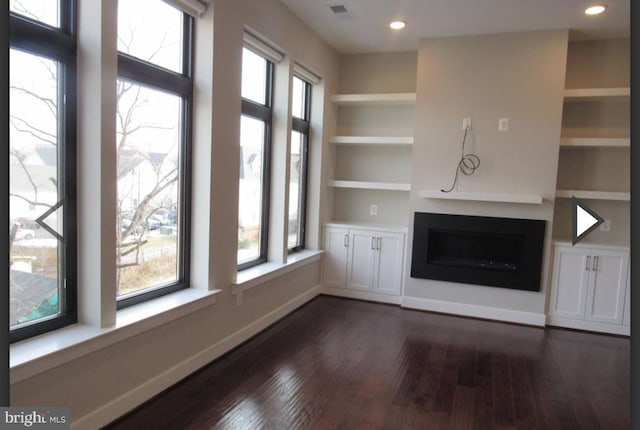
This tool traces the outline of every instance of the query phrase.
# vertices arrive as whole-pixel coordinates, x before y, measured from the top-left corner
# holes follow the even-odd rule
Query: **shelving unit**
[[[333,147],[334,160],[333,167],[333,178],[328,181],[327,186],[334,190],[334,211],[332,221],[360,224],[370,222],[391,225],[407,225],[410,183],[411,150],[414,142],[413,131],[413,121],[416,93],[390,93],[340,94],[331,97],[331,101],[337,108],[337,124],[336,135],[328,139]]]
[[[571,197],[588,200],[589,207],[605,219],[611,220],[611,231],[598,230],[585,237],[584,242],[593,245],[612,245],[629,246],[630,156],[630,129],[629,42],[624,40],[619,41],[573,42],[569,44],[564,97],[562,128],[558,169],[553,235],[556,240],[571,240]]]

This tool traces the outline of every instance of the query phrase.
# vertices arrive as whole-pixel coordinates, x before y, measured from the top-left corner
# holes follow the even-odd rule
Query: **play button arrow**
[[[581,240],[592,231],[602,224],[605,220],[590,209],[581,201],[572,196],[572,215],[573,220],[572,227],[572,244],[574,245]]]

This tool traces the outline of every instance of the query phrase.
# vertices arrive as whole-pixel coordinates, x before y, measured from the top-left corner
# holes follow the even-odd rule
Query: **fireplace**
[[[411,270],[411,277],[532,291],[539,291],[545,226],[545,220],[537,220],[424,213],[416,212],[414,219],[414,231]]]

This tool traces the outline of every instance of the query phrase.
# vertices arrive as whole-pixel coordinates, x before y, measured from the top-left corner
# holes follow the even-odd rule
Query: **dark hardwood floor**
[[[110,429],[479,429],[597,429],[610,430],[630,428],[630,340],[625,338],[557,329],[528,327],[408,310],[386,305],[320,296],[249,341],[111,425]]]

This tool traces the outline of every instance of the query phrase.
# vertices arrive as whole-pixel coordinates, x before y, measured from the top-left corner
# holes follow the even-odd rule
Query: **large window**
[[[186,287],[189,273],[190,148],[192,97],[192,36],[193,18],[160,0],[118,0],[118,69],[116,122],[117,132],[117,244],[116,253],[118,304],[119,308]]]
[[[10,339],[16,341],[76,322],[76,212],[75,207],[76,185],[75,170],[76,90],[76,47],[74,14],[75,2],[71,0],[11,0],[9,4],[10,14],[9,89],[9,255]]]
[[[305,244],[306,202],[307,195],[306,191],[308,156],[310,102],[311,84],[294,75],[292,93],[292,125],[291,138],[289,191],[288,232],[288,248],[290,252],[303,249]]]
[[[243,48],[242,78],[242,109],[240,143],[239,221],[238,242],[238,253],[237,257],[239,269],[247,268],[266,261],[267,250],[269,185],[270,147],[272,108],[273,63],[247,48]]]

